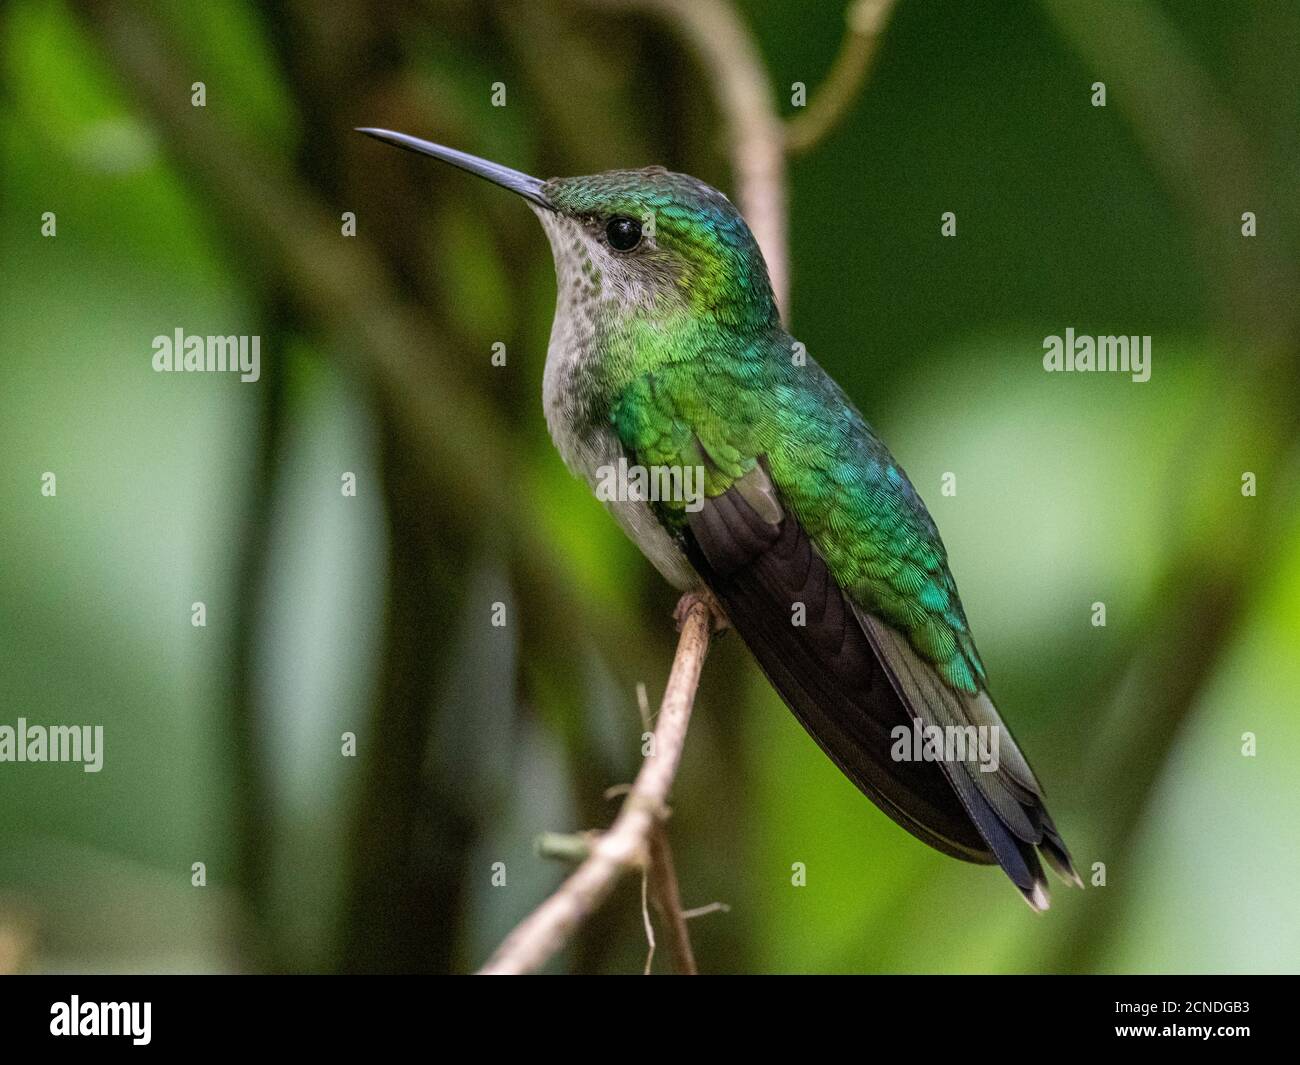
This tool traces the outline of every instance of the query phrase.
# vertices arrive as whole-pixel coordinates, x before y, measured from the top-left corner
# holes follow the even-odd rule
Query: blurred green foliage
[[[607,824],[615,808],[603,791],[635,773],[640,738],[633,683],[661,687],[672,655],[671,594],[550,449],[538,400],[554,288],[548,247],[531,216],[496,190],[351,135],[360,123],[396,127],[546,175],[661,162],[733,189],[705,77],[660,24],[583,3],[130,4],[11,0],[0,10],[0,542],[0,722],[103,723],[106,768],[0,764],[0,929],[30,944],[12,964],[36,970],[471,969],[564,872],[532,854],[536,834]],[[1238,267],[1265,276],[1269,259],[1296,264],[1300,15],[1293,5],[1150,3],[1250,147],[1263,202],[1234,203],[1209,246],[1186,192],[1117,102],[1090,107],[1090,85],[1112,73],[1076,47],[1059,5],[902,2],[892,18],[868,86],[839,129],[791,167],[792,330],[846,387],[907,467],[940,524],[1000,705],[1038,769],[1082,872],[1106,862],[1107,887],[1056,892],[1053,912],[1033,919],[1000,876],[929,852],[876,812],[805,737],[731,635],[709,659],[669,828],[687,905],[729,904],[691,926],[704,971],[1295,971],[1300,953],[1299,875],[1300,524],[1295,346],[1271,350],[1258,336],[1295,337],[1295,307],[1216,290]],[[507,526],[422,465],[407,412],[358,367],[367,342],[304,296],[313,280],[272,248],[123,60],[134,49],[157,53],[156,95],[188,102],[191,81],[206,82],[211,135],[274,165],[260,195],[293,226],[304,202],[332,221],[350,209],[390,297],[416,315],[432,381],[464,381],[496,416],[509,469],[478,468],[483,484],[516,500]],[[744,3],[784,114],[792,82],[817,90],[843,35],[840,4]],[[261,334],[263,381],[151,372],[151,339],[179,326],[192,334]],[[1154,336],[1152,380],[1042,373],[1042,339],[1065,330]],[[628,881],[555,968],[636,972],[645,956],[637,885]],[[456,437],[465,412],[452,407],[413,427],[435,442]],[[539,544],[553,547],[558,597],[519,558]],[[1236,236],[1242,210],[1258,213],[1256,243]],[[1258,497],[1240,494],[1242,470],[1261,473]],[[957,213],[957,239],[939,237],[941,212]],[[487,624],[492,602],[507,603],[507,628]],[[504,373],[488,361],[497,340],[510,352]],[[207,603],[207,628],[190,626],[192,602]],[[358,735],[358,758],[339,757],[346,731]],[[39,494],[44,471],[57,472],[58,497]],[[58,238],[41,237],[44,211],[57,213]],[[342,472],[357,474],[357,498],[340,495]],[[496,81],[508,84],[508,107],[489,105]],[[1107,603],[1107,627],[1089,624],[1093,602]],[[194,861],[206,863],[208,887],[190,886]],[[791,887],[792,863],[807,865],[807,887]]]

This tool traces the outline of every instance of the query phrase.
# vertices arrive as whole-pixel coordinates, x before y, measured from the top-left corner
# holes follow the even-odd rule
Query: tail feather
[[[967,861],[999,864],[1029,905],[1040,912],[1050,905],[1040,856],[1068,882],[1079,883],[1067,851],[1046,810],[1038,782],[984,691],[973,696],[953,689],[912,648],[907,638],[857,604],[840,586],[795,517],[783,510],[761,463],[728,491],[707,501],[680,536],[684,551],[789,707],[826,753],[869,798],[901,825],[935,848]],[[991,773],[964,761],[891,758],[891,737],[900,725],[910,729],[914,723],[999,728],[999,766]],[[796,604],[805,611],[805,624],[791,625],[791,608]]]
[[[1000,729],[999,766],[987,774],[977,764],[945,759],[941,764],[967,812],[1002,867],[1030,905],[1039,911],[1051,904],[1039,855],[1068,882],[1081,886],[1063,842],[1046,809],[1039,783],[984,691],[972,696],[958,692],[940,678],[933,667],[921,659],[906,637],[877,618],[857,608],[858,617],[906,708],[925,725],[966,726],[976,723]]]

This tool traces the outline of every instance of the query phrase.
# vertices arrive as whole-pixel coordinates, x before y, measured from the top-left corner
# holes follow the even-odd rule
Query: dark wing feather
[[[975,762],[947,761],[940,763],[950,783],[1008,874],[1036,908],[1046,907],[1046,887],[1037,858],[1039,853],[1066,880],[1081,886],[1065,845],[1046,810],[1040,785],[1015,741],[984,691],[972,696],[955,691],[918,655],[904,635],[855,606],[856,615],[901,699],[925,725],[996,728],[1000,740],[997,770],[985,773]]]
[[[842,592],[794,517],[784,514],[775,524],[755,511],[738,486],[708,501],[691,517],[683,540],[690,559],[771,681],[808,732],[854,784],[903,827],[937,849],[961,859],[987,863],[994,860],[936,763],[892,761],[889,754],[892,729],[911,721]],[[792,625],[792,606],[804,603],[806,626]]]
[[[982,774],[961,763],[893,760],[893,729],[917,719],[925,723],[963,722],[986,713],[1001,724],[987,698],[972,711],[951,705],[945,694],[961,700],[913,651],[904,637],[861,610],[841,589],[795,517],[786,510],[761,463],[725,493],[706,500],[699,511],[690,515],[682,539],[686,554],[797,719],[848,778],[902,827],[942,852],[968,861],[1000,864],[1030,903],[1039,909],[1047,903],[1036,847],[1068,878],[1073,876],[1064,846],[1042,807],[1038,786],[1017,748],[1000,774]],[[804,603],[806,625],[792,624],[792,609]]]

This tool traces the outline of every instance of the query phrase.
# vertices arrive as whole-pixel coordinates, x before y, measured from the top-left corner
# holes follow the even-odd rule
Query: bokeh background
[[[537,834],[607,825],[640,757],[636,681],[658,698],[673,653],[672,595],[550,448],[539,399],[555,284],[544,234],[520,202],[483,182],[350,133],[357,124],[397,128],[547,176],[661,162],[735,191],[710,77],[668,22],[633,5],[572,0],[284,3],[3,0],[0,35],[0,722],[103,724],[106,767],[0,764],[0,968],[33,971],[468,971],[566,871],[533,851]],[[940,524],[999,704],[1031,758],[1086,879],[1104,862],[1106,887],[1055,891],[1052,912],[1035,918],[998,872],[949,861],[908,837],[863,799],[798,728],[732,634],[709,655],[669,829],[686,905],[730,907],[691,922],[701,969],[713,972],[951,972],[1294,971],[1300,967],[1300,714],[1300,371],[1296,264],[1300,263],[1300,9],[1290,3],[901,1],[891,15],[869,78],[839,126],[789,165],[793,331],[854,396],[908,470]],[[815,96],[844,39],[844,4],[738,3],[786,118],[795,81]],[[645,960],[639,885],[630,877],[553,969],[635,973]],[[174,331],[262,336],[262,380],[152,372],[152,337]],[[1042,338],[1065,331],[1153,336],[1153,377],[1043,373]],[[956,212],[958,236],[940,237],[942,212]],[[192,82],[206,83],[207,107],[191,107]]]

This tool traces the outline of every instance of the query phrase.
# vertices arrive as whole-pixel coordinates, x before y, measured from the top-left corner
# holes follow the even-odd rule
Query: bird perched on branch
[[[911,482],[848,397],[782,327],[763,257],[744,219],[722,193],[691,177],[655,167],[544,181],[458,151],[387,130],[362,129],[365,134],[466,170],[521,195],[539,218],[551,243],[558,280],[557,305],[544,376],[544,408],[552,437],[568,468],[597,487],[622,463],[648,470],[699,470],[700,492],[625,493],[608,501],[613,515],[656,568],[681,591],[707,589],[799,721],[849,779],[900,826],[947,855],[973,862],[1000,865],[1034,910],[1049,903],[1040,857],[1068,881],[1079,885],[1068,851],[1044,804],[1042,788],[996,711],[937,528]],[[994,765],[966,744],[901,743],[911,733],[931,737],[993,736]]]

